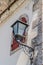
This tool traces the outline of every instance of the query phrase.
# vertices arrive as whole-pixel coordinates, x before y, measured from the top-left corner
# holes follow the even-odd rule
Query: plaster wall
[[[26,10],[25,7],[22,7],[24,8],[20,8],[22,9],[14,15],[14,13],[11,18],[7,20],[7,22],[1,25],[0,28],[0,65],[16,65],[17,61],[22,50],[22,49],[17,52],[14,54],[10,56],[10,48],[12,37],[12,30],[11,25],[18,19],[21,14],[25,13],[29,14],[29,20],[30,22],[32,15],[31,17],[32,11],[31,7],[32,8],[31,6],[28,10],[28,7]],[[31,5],[32,7],[32,2]],[[30,11],[31,11],[31,12],[30,13]]]

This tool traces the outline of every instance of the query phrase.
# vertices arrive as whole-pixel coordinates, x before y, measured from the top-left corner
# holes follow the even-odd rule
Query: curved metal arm
[[[28,46],[24,44],[18,40],[15,40],[19,43],[18,44],[28,48],[29,50],[30,48],[32,52],[33,51],[35,50],[33,48]]]

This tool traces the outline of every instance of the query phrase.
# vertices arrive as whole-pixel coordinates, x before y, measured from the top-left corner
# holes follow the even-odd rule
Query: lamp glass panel
[[[14,27],[14,33],[16,36],[17,32],[17,24],[15,24]]]
[[[26,27],[27,26],[21,23],[19,23],[19,25],[18,34],[22,36]]]

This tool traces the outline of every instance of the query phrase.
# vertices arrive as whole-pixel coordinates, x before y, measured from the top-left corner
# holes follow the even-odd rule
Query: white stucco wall
[[[23,9],[16,14],[14,15],[13,13],[13,15],[9,20],[8,19],[6,23],[5,23],[1,26],[0,27],[0,65],[16,65],[19,55],[22,50],[22,49],[17,52],[14,54],[10,56],[10,51],[11,39],[12,30],[10,26],[15,22],[13,21],[16,21],[21,14],[25,13],[29,14],[29,17],[32,13],[31,9],[32,11],[31,6],[28,10],[28,7],[27,10],[25,10]],[[30,20],[32,16],[31,16],[29,20]],[[30,6],[33,4],[31,2],[31,5]],[[30,11],[31,11],[31,12],[30,13]]]

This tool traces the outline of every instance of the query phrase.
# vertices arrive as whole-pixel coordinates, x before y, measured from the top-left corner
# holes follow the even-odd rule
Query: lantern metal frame
[[[21,37],[22,37],[22,38],[26,36],[18,34],[19,28],[19,23],[20,23],[26,26],[23,33],[24,33],[26,29],[29,25],[25,23],[18,20],[14,23],[13,24],[11,27],[13,27],[13,32],[16,39],[18,37],[16,36]],[[14,27],[17,23],[17,34],[15,35]]]

